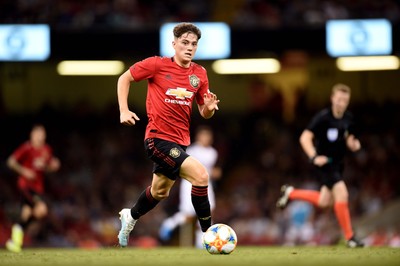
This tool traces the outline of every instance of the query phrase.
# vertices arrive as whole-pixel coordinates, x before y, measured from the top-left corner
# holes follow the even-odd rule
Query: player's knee
[[[205,171],[199,171],[196,176],[192,184],[192,185],[199,186],[206,186],[208,185],[209,177],[208,173]]]
[[[323,209],[327,209],[331,207],[332,207],[332,203],[331,200],[325,199],[326,200],[322,199],[324,200],[320,200],[318,204],[319,207]]]
[[[339,193],[338,197],[337,195],[338,200],[343,201],[348,201],[349,195],[347,189],[343,189],[345,190],[341,191],[341,193]]]
[[[22,210],[21,216],[22,220],[26,220],[29,219],[30,216],[33,215],[33,210],[29,207],[24,207]]]
[[[45,218],[43,217],[47,216],[48,212],[47,206],[43,203],[36,205],[33,211],[33,215],[38,219]]]
[[[320,202],[319,205],[319,207],[323,209],[327,209],[331,207],[331,205],[327,203],[324,202]]]
[[[346,194],[342,195],[338,195],[335,199],[336,202],[348,202],[348,195]]]
[[[152,190],[151,193],[154,199],[158,200],[159,201],[163,200],[169,197],[169,194],[170,190],[166,188],[160,188],[158,189]]]

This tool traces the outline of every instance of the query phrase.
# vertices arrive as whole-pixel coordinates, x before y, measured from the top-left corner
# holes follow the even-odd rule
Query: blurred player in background
[[[213,186],[213,181],[218,180],[221,176],[221,168],[216,166],[218,155],[217,150],[212,146],[214,137],[213,136],[213,132],[211,128],[207,126],[201,126],[196,129],[195,142],[187,148],[187,153],[200,161],[205,166],[210,177],[208,192],[211,210],[213,212],[215,205],[215,198]],[[191,193],[192,185],[187,180],[182,179],[180,184],[179,199],[179,207],[178,212],[164,220],[160,229],[160,239],[164,241],[169,241],[175,228],[186,223],[192,224],[196,214],[191,201]],[[199,248],[203,248],[202,239],[202,231],[196,222],[195,242],[195,246]]]
[[[302,148],[312,164],[315,166],[315,172],[321,185],[320,191],[295,189],[294,187],[286,185],[282,186],[281,191],[282,195],[277,202],[277,207],[281,208],[285,208],[290,200],[303,200],[311,203],[316,206],[324,208],[333,206],[335,214],[347,242],[347,246],[352,248],[365,246],[360,241],[356,239],[352,227],[348,202],[349,197],[347,188],[343,179],[344,163],[344,158],[347,150],[354,152],[358,151],[361,147],[360,141],[355,136],[354,124],[352,115],[347,109],[350,102],[351,90],[347,85],[341,84],[337,84],[333,86],[331,94],[331,107],[318,112],[313,118],[310,123],[300,136],[300,143]]]
[[[24,233],[32,221],[44,218],[48,212],[48,208],[44,198],[44,178],[46,172],[56,172],[60,167],[60,160],[53,155],[52,148],[46,142],[46,129],[42,124],[37,124],[32,127],[30,134],[30,139],[19,146],[9,157],[7,161],[8,167],[18,174],[18,179],[17,184],[22,196],[22,207],[19,222],[12,226],[11,238],[6,243],[6,248],[11,251],[20,252],[23,245]]]
[[[151,210],[162,200],[168,197],[170,190],[178,177],[188,180],[192,184],[191,195],[191,200],[203,233],[211,226],[211,215],[208,191],[209,176],[206,167],[192,156],[187,155],[186,149],[190,142],[190,124],[193,100],[196,101],[200,115],[206,119],[210,119],[218,108],[219,101],[215,94],[209,91],[208,77],[205,68],[191,61],[195,55],[202,32],[193,23],[179,23],[173,30],[174,39],[171,43],[176,53],[171,57],[162,57],[156,56],[147,58],[133,65],[119,77],[117,85],[117,93],[120,112],[120,122],[125,125],[134,126],[139,117],[128,108],[128,97],[131,82],[147,80],[148,84],[146,107],[148,118],[148,122],[145,134],[145,148],[147,155],[154,163],[152,183],[141,194],[132,208],[125,208],[120,211],[121,227],[118,237],[120,246],[124,247],[128,245],[129,236],[139,218]]]

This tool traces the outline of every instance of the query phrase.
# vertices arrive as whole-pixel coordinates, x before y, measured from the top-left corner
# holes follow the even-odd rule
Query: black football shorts
[[[149,158],[154,162],[153,173],[160,173],[166,176],[172,180],[176,180],[179,176],[180,168],[184,160],[189,156],[186,152],[187,147],[168,141],[156,138],[150,138],[145,140],[145,148],[148,159]]]
[[[22,199],[22,204],[24,204],[28,205],[33,208],[38,201],[45,201],[44,196],[44,195],[28,188],[20,188],[21,195]]]
[[[343,180],[343,171],[344,169],[343,164],[335,164],[329,163],[321,167],[315,166],[317,178],[320,183],[321,186],[324,185],[328,187],[330,189],[332,189],[335,184],[340,181]]]

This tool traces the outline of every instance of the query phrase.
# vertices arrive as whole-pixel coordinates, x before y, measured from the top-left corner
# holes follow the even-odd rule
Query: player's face
[[[46,136],[46,132],[44,128],[40,126],[36,126],[38,127],[33,128],[31,132],[31,141],[34,146],[40,146],[44,144],[45,142]]]
[[[332,110],[335,116],[337,116],[341,117],[346,110],[349,104],[350,100],[350,95],[349,93],[340,91],[337,91],[332,94],[331,99],[332,106]]]
[[[198,40],[196,35],[190,32],[186,33],[185,33],[181,36],[173,41],[173,45],[175,52],[175,60],[176,60],[178,64],[185,65],[189,64],[193,58],[197,50]]]
[[[213,140],[213,136],[212,133],[206,130],[202,130],[204,131],[200,131],[197,136],[197,140],[200,144],[204,146],[208,146],[212,145]]]

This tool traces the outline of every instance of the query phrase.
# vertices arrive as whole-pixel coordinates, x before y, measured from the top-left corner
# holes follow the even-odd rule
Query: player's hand
[[[36,172],[34,170],[24,167],[21,168],[21,173],[19,173],[27,179],[30,180],[32,180],[36,178]]]
[[[140,120],[138,116],[133,112],[129,111],[131,110],[127,110],[125,111],[121,111],[120,116],[120,123],[126,125],[131,126],[136,124],[136,120]]]
[[[58,158],[54,157],[50,160],[50,161],[47,167],[47,171],[51,172],[55,172],[58,171],[61,165],[60,160]]]
[[[211,111],[215,110],[219,110],[218,105],[218,104],[220,101],[217,97],[217,95],[211,92],[209,93],[205,93],[203,97],[204,97],[204,103],[208,110]]]
[[[314,159],[312,163],[317,166],[321,167],[326,164],[329,163],[330,159],[327,156],[323,155],[317,155]]]
[[[361,144],[359,140],[353,137],[349,137],[346,142],[347,146],[348,147],[350,151],[354,152],[358,151],[361,147]]]

